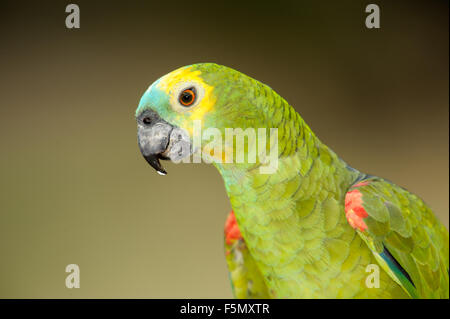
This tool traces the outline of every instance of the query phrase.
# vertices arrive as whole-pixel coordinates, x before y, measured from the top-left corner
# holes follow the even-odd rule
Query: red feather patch
[[[229,214],[225,224],[225,234],[226,244],[229,245],[233,243],[234,241],[242,238],[242,236],[237,223],[235,216],[234,211],[230,211],[232,212]]]
[[[368,214],[362,204],[363,202],[362,197],[362,193],[358,189],[354,189],[354,190],[347,192],[345,199],[345,211],[347,220],[351,226],[355,229],[359,229],[360,231],[364,231],[368,228],[364,221],[364,218],[368,217]],[[359,185],[362,186],[364,185]]]

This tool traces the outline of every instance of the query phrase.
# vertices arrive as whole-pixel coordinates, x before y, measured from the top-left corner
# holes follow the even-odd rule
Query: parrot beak
[[[166,175],[167,173],[167,172],[162,166],[159,160],[161,159],[165,159],[160,154],[156,155],[154,154],[150,154],[152,155],[144,156],[144,157],[149,164],[156,170],[158,174],[162,175]]]
[[[167,174],[166,170],[161,166],[160,160],[179,160],[191,154],[191,143],[188,133],[181,129],[172,125],[160,118],[156,112],[152,111],[147,111],[137,119],[138,125],[138,145],[143,156],[150,165],[156,170],[158,174],[163,175]]]

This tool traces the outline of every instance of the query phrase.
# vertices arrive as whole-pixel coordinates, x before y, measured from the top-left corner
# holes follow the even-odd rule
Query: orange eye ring
[[[179,97],[179,102],[184,106],[188,106],[192,105],[195,101],[196,97],[195,90],[192,88],[182,91]]]

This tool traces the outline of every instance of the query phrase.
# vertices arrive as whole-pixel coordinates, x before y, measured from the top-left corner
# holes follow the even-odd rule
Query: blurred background
[[[109,298],[227,298],[232,297],[223,250],[223,226],[230,207],[221,178],[211,165],[165,164],[169,174],[163,178],[147,165],[137,146],[134,113],[141,96],[154,80],[178,67],[198,62],[214,62],[232,67],[269,85],[292,104],[321,139],[351,165],[362,171],[388,178],[422,197],[448,228],[449,217],[449,42],[448,1],[372,1],[381,7],[381,29],[367,29],[364,24],[367,1],[263,1],[247,2],[229,1],[72,1],[80,6],[81,28],[68,30],[65,26],[67,1],[0,1],[0,297]],[[65,267],[72,263],[79,264],[81,272],[81,289],[67,289]]]

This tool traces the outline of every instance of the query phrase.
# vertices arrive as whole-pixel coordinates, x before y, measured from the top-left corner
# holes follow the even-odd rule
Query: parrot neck
[[[277,164],[269,163],[275,169],[267,174],[269,164],[267,161],[262,163],[259,156],[256,157],[256,163],[213,163],[223,177],[227,192],[231,200],[255,198],[260,197],[263,190],[272,193],[273,197],[283,195],[284,199],[299,200],[313,196],[325,191],[330,193],[343,195],[354,181],[363,174],[348,165],[341,159],[327,146],[320,141],[299,115],[295,112],[296,116],[292,121],[281,122],[282,133],[278,137],[278,147],[276,159]],[[295,195],[285,188],[296,185]],[[272,148],[270,138],[267,138],[267,149]],[[283,188],[285,193],[280,193]],[[294,136],[298,138],[289,138]]]
[[[285,139],[279,135],[280,144],[277,171],[271,174],[261,174],[256,165],[246,167],[232,164],[215,164],[224,179],[226,189],[242,235],[253,257],[259,264],[263,275],[271,279],[279,278],[280,282],[285,282],[285,279],[290,273],[294,257],[297,270],[307,266],[310,256],[319,259],[326,243],[327,233],[323,230],[333,226],[338,232],[353,232],[345,221],[344,200],[348,188],[363,174],[350,167],[317,138],[301,118],[297,118],[297,123],[286,125],[290,130],[289,136],[297,136],[297,139]],[[292,280],[304,280],[299,277],[292,272]],[[305,252],[306,243],[315,243],[307,249],[311,249]]]
[[[259,168],[265,164],[258,163],[252,165],[226,164],[214,164],[224,179],[225,188],[237,215],[239,215],[239,205],[247,206],[251,204],[252,200],[259,201],[264,198],[269,198],[273,200],[296,202],[308,199],[319,199],[329,195],[341,200],[349,188],[355,181],[364,175],[360,172],[349,166],[311,132],[306,134],[309,138],[304,140],[302,147],[298,148],[296,152],[287,156],[279,155],[276,171],[270,174],[262,174]],[[267,205],[267,214],[275,204]],[[266,209],[262,208],[257,214],[264,214]],[[247,210],[243,210],[244,215]]]

